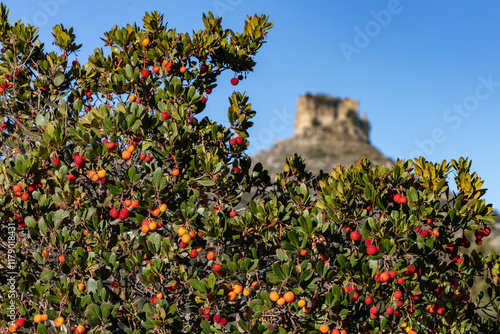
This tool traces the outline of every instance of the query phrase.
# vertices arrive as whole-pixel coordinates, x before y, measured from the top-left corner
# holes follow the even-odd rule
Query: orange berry
[[[147,47],[149,45],[150,41],[148,38],[146,38],[142,40],[141,43],[142,46]]]
[[[180,172],[179,169],[174,169],[173,171],[172,169],[172,174],[174,177],[179,176]]]
[[[290,303],[294,301],[295,297],[294,293],[291,291],[289,291],[285,293],[283,297],[284,297],[285,301]]]
[[[85,229],[83,232],[83,233],[85,236],[89,235],[90,231],[89,233],[89,230]]]
[[[255,282],[252,282],[251,286],[253,289],[257,289],[258,287],[258,282],[254,281]]]
[[[280,298],[277,300],[277,304],[280,306],[284,305],[286,302],[284,298]]]
[[[187,70],[187,68],[183,66],[182,67],[181,66],[179,70],[180,72],[181,73],[185,73]]]
[[[164,297],[163,293],[158,293],[156,296],[157,299],[163,299]]]
[[[16,324],[14,323],[10,325],[9,325],[8,329],[10,333],[15,333],[19,328],[20,327]]]
[[[179,226],[177,230],[177,232],[179,236],[183,236],[187,231],[183,226]]]
[[[188,234],[184,234],[181,238],[182,241],[187,244],[188,243],[192,240],[192,237]]]
[[[129,160],[131,157],[131,152],[127,150],[124,150],[122,153],[122,158],[125,160]]]
[[[64,323],[65,321],[63,317],[59,317],[54,320],[54,325],[57,327],[61,327]]]
[[[159,208],[155,208],[152,212],[153,216],[157,217],[159,216],[161,212]]]
[[[241,285],[237,284],[235,284],[233,288],[233,290],[237,295],[243,292],[243,287]]]
[[[330,330],[329,326],[325,324],[324,324],[320,326],[320,332],[323,333],[328,333]]]
[[[237,295],[234,291],[230,291],[227,295],[227,297],[226,295],[227,300],[232,301],[236,300]]]
[[[149,226],[150,225],[142,225],[141,227],[141,231],[144,233],[148,233],[150,231]]]
[[[131,202],[131,206],[134,208],[137,208],[139,206],[139,202],[135,200]]]
[[[33,320],[36,323],[38,323],[42,321],[42,315],[40,314],[35,314]]]
[[[160,209],[161,212],[166,212],[167,210],[167,206],[166,204],[162,204],[159,209]]]
[[[98,173],[99,178],[104,178],[106,175],[106,171],[103,169],[101,169]]]
[[[65,262],[65,257],[62,253],[60,256],[59,254],[59,258],[58,256],[60,262],[62,263]]]
[[[303,307],[302,310],[303,313],[308,314],[312,311],[312,308],[308,307]]]
[[[155,222],[150,222],[148,226],[150,231],[152,231],[156,230],[157,226],[157,223]]]
[[[189,230],[189,236],[190,234],[191,238],[193,238],[197,235],[196,234],[192,229],[190,232]]]
[[[134,152],[135,148],[135,146],[134,145],[130,145],[127,147],[127,151],[132,152]]]
[[[270,299],[273,301],[277,301],[279,298],[280,300],[280,298],[279,294],[275,291],[272,291],[269,295]]]
[[[91,177],[93,181],[98,181],[100,178],[98,174],[95,174]]]
[[[41,321],[47,321],[49,318],[47,314],[43,314],[42,316],[41,314]]]
[[[299,300],[297,304],[298,304],[299,308],[300,306],[301,308],[306,306],[306,301],[302,299],[300,300]]]
[[[214,252],[210,251],[211,252],[208,252],[206,256],[208,260],[212,260],[216,257],[215,256]]]
[[[13,190],[14,192],[18,192],[22,190],[22,186],[18,185],[14,185],[16,186],[13,186]]]
[[[44,258],[48,257],[48,251],[47,250],[43,250],[41,254],[42,257]]]
[[[130,95],[129,98],[130,101],[133,102],[137,99],[136,98],[134,95]]]
[[[82,334],[86,332],[86,327],[82,325],[78,325],[76,329],[76,333],[78,334]]]
[[[80,291],[84,290],[85,286],[83,283],[79,283],[77,286],[77,289]]]
[[[88,170],[88,175],[91,179],[96,173],[96,172],[92,170],[91,170],[89,172]]]
[[[251,292],[249,289],[244,289],[243,292],[244,297],[245,296],[249,296]]]

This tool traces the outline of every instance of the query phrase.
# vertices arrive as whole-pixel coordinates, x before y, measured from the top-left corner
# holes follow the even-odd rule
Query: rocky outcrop
[[[299,98],[297,102],[297,111],[295,123],[295,135],[288,139],[277,141],[273,147],[258,153],[251,159],[255,162],[261,162],[271,175],[281,172],[286,158],[296,153],[303,157],[309,170],[317,174],[319,170],[328,171],[339,165],[350,166],[365,155],[374,164],[392,165],[392,161],[384,156],[374,147],[370,145],[369,136],[369,124],[365,115],[359,118],[358,101],[347,98],[341,99],[326,95],[317,95],[307,94]]]

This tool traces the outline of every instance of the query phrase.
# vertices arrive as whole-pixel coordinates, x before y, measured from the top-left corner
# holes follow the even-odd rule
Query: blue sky
[[[434,162],[465,156],[472,160],[472,167],[485,182],[487,202],[500,209],[500,179],[497,175],[500,115],[500,19],[500,2],[490,1],[473,2],[461,0],[451,1],[316,1],[307,3],[303,1],[220,0],[162,1],[155,0],[107,1],[46,0],[29,1],[4,1],[11,13],[11,21],[22,19],[40,27],[40,37],[49,47],[51,43],[51,28],[58,23],[74,27],[78,42],[85,44],[78,59],[83,63],[94,48],[103,46],[100,37],[115,24],[120,26],[135,22],[140,24],[145,11],[155,10],[164,13],[169,26],[184,32],[202,29],[202,13],[209,11],[223,18],[223,27],[241,31],[246,14],[267,14],[275,25],[256,59],[255,72],[236,87],[248,94],[257,113],[252,131],[250,153],[267,148],[277,140],[293,136],[297,97],[307,93],[324,93],[340,97],[350,97],[359,101],[361,113],[365,111],[372,127],[370,142],[390,158],[411,158],[419,154]],[[207,115],[226,124],[227,98],[234,88],[229,84],[230,72],[221,77],[220,85],[211,96]]]

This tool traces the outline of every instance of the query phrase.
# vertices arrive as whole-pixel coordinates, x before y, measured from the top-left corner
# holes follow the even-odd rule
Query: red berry
[[[365,298],[365,303],[368,305],[372,304],[373,300],[371,296],[370,298],[369,296]]]
[[[402,293],[402,292],[398,290],[399,291],[395,291],[394,294],[394,298],[397,299],[401,299],[403,294]]]
[[[237,85],[239,83],[239,79],[237,78],[232,78],[230,82],[231,82],[232,85]]]
[[[55,157],[52,161],[53,164],[55,165],[59,165],[60,163],[60,159],[56,158]]]
[[[17,319],[14,321],[16,325],[17,324],[19,327],[23,327],[25,325],[26,319],[24,318],[19,318],[21,319]]]
[[[236,210],[235,212],[234,210],[230,212],[230,217],[235,217],[237,215]]]
[[[141,77],[146,78],[148,77],[150,73],[149,70],[145,69],[140,72]]]
[[[224,326],[227,322],[228,321],[224,318],[222,318],[219,320],[219,324],[222,326]]]
[[[240,145],[243,143],[244,139],[241,137],[236,137],[235,139],[237,144]]]
[[[114,218],[116,219],[119,215],[119,214],[118,210],[113,208],[113,209],[110,210],[110,215]]]
[[[229,142],[231,146],[237,145],[236,144],[236,140],[233,138],[232,140],[231,138]]]
[[[359,241],[361,238],[361,234],[359,232],[355,231],[351,232],[350,236],[351,240],[355,241]]]
[[[370,313],[374,315],[378,314],[378,310],[377,307],[374,306],[370,308]]]
[[[123,220],[129,217],[130,213],[130,211],[126,208],[122,208],[119,213],[118,219]]]
[[[198,255],[198,251],[196,249],[192,249],[190,253],[190,257],[192,258],[196,258]]]
[[[392,315],[394,311],[395,310],[391,307],[389,307],[386,309],[386,313],[389,315]]]
[[[74,160],[75,164],[79,165],[82,164],[83,160],[84,159],[80,156],[76,156],[75,158],[74,156]]]
[[[378,247],[373,245],[370,245],[370,246],[366,248],[368,249],[366,251],[368,255],[376,255],[378,252]]]
[[[212,90],[211,88],[206,88],[205,91],[206,94],[211,94]]]
[[[220,321],[221,317],[219,315],[215,315],[213,318],[214,322],[218,323]]]
[[[166,112],[163,112],[161,115],[161,116],[163,120],[167,120],[170,116],[170,114]]]
[[[207,101],[207,99],[204,95],[201,100],[202,103],[206,103]]]

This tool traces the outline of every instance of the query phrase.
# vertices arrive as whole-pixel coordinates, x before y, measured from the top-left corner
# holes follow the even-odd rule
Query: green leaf
[[[190,282],[190,285],[196,290],[205,293],[207,292],[205,285],[203,283],[196,279],[192,279],[188,282]]]
[[[297,248],[299,248],[300,244],[297,234],[294,230],[291,230],[288,234],[288,239],[289,239],[291,244],[295,246]]]
[[[212,331],[210,325],[207,321],[203,320],[201,323],[201,327],[202,327],[204,333],[212,333]]]
[[[43,324],[39,323],[37,327],[37,330],[39,334],[48,334],[48,330],[46,326]]]
[[[65,75],[64,74],[60,74],[54,78],[53,82],[56,87],[61,85],[63,83],[65,79]]]
[[[54,272],[51,270],[46,270],[42,272],[40,276],[40,279],[44,281],[48,281],[52,279],[54,275]]]
[[[25,218],[25,222],[27,226],[27,227],[31,228],[35,228],[36,224],[36,220],[33,217],[29,216]]]
[[[339,264],[342,268],[346,268],[347,266],[347,261],[346,257],[342,254],[340,254],[337,258],[337,260]]]
[[[210,187],[215,185],[215,182],[211,180],[208,178],[205,178],[198,180],[198,183],[202,186],[206,187]]]
[[[162,176],[163,176],[163,172],[161,168],[157,167],[153,175],[153,186],[158,190],[160,189]]]
[[[91,307],[91,316],[95,317],[96,318],[101,319],[101,314],[100,307],[96,304],[92,304]]]

